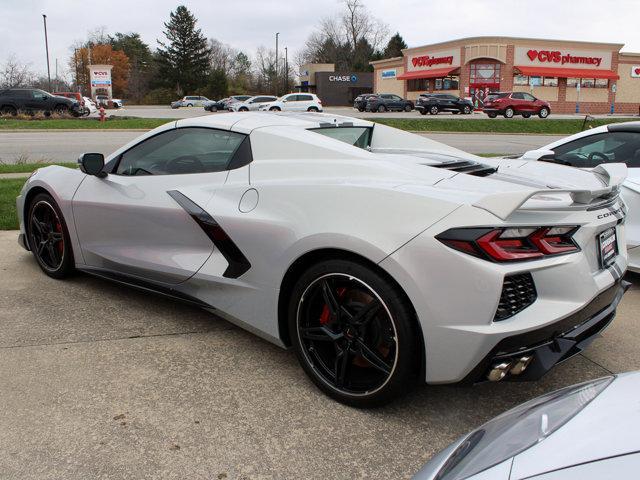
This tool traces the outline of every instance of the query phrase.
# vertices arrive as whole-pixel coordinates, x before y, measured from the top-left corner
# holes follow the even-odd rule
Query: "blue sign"
[[[352,83],[356,83],[358,79],[356,75],[352,75],[351,77],[351,81]]]
[[[384,79],[395,78],[396,76],[396,69],[391,69],[387,70],[383,70],[381,73],[381,77]]]

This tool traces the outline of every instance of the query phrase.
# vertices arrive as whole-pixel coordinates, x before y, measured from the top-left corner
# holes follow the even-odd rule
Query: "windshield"
[[[363,149],[365,149],[370,146],[372,129],[371,127],[323,127],[309,130],[335,139]]]

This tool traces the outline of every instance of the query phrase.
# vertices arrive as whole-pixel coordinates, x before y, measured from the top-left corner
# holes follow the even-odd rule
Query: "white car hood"
[[[512,467],[511,480],[517,480],[566,467],[599,459],[621,455],[640,450],[640,395],[640,371],[620,375],[598,396],[577,415],[557,431],[538,444],[515,457]]]

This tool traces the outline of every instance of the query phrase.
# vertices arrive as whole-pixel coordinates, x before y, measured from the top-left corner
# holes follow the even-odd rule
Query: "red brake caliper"
[[[321,325],[325,325],[330,322],[331,318],[331,315],[330,310],[328,304],[324,304],[322,312],[320,316],[320,323]],[[346,287],[342,287],[337,289],[338,297],[339,298],[341,299],[344,295],[346,291]]]
[[[57,243],[57,248],[60,254],[64,253],[63,252],[64,246],[63,242],[65,241],[63,240],[61,240],[61,241]],[[61,225],[58,221],[56,224],[56,232],[61,233],[62,233],[62,230]]]

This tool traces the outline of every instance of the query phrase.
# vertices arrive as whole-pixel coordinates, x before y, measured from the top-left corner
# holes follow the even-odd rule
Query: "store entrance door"
[[[493,92],[499,91],[500,85],[499,83],[475,83],[470,85],[470,95],[475,109],[479,110],[483,109],[484,101],[489,94]]]

